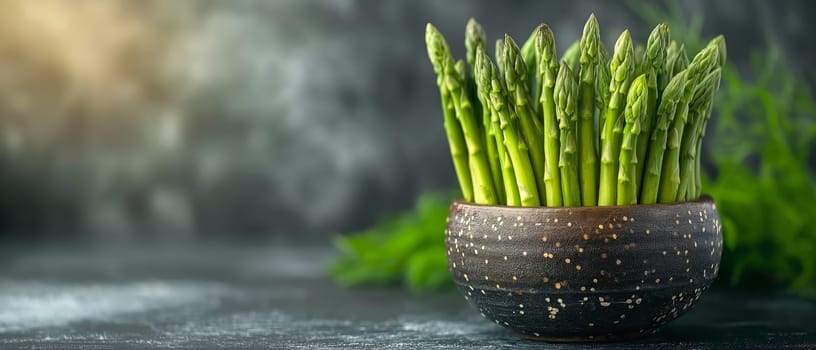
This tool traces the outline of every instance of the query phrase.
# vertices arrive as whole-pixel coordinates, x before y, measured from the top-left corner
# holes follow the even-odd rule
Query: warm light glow
[[[69,106],[80,101],[93,109],[129,102],[133,103],[143,91],[138,80],[144,65],[149,64],[151,42],[164,39],[148,26],[148,22],[138,16],[142,7],[130,7],[127,2],[107,1],[17,1],[0,4],[0,46],[13,54],[6,65],[0,58],[0,69],[13,70],[16,59],[36,68],[37,72],[19,72],[15,75],[36,74],[36,79],[48,79],[46,83],[53,92],[54,100],[37,102]]]

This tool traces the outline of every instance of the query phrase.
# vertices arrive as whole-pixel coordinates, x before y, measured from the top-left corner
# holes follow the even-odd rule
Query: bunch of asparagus
[[[600,206],[660,203],[695,200],[701,195],[700,164],[701,145],[726,56],[724,36],[716,37],[690,61],[682,44],[671,41],[667,24],[659,24],[650,34],[645,47],[633,44],[629,31],[625,30],[617,39],[611,58],[601,41],[598,23],[593,13],[585,24],[582,38],[570,46],[558,62],[553,32],[547,24],[540,24],[520,48],[508,34],[496,42],[493,61],[487,51],[487,36],[481,25],[471,18],[465,31],[466,61],[456,60],[442,34],[430,23],[426,29],[426,44],[441,96],[445,128],[458,180],[465,200],[479,204],[495,204],[513,206]]]

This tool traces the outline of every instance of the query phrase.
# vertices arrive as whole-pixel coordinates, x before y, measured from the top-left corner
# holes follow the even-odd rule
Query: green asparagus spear
[[[647,106],[648,112],[653,118],[656,111],[659,87],[658,83],[658,79],[663,70],[663,65],[666,59],[667,51],[670,44],[670,37],[668,23],[661,23],[655,27],[648,38],[644,58],[642,71],[645,73],[651,73],[652,77],[647,77],[647,81],[649,90],[649,103]]]
[[[686,74],[685,70],[675,75],[668,84],[663,92],[663,96],[657,109],[657,118],[650,139],[650,144],[648,148],[648,156],[641,185],[641,190],[640,204],[652,204],[657,202],[661,173],[669,128],[675,116],[678,104],[682,100],[686,79]]]
[[[673,72],[674,63],[678,56],[680,45],[676,41],[670,40],[670,43],[667,47],[664,61],[661,65],[661,71],[658,77],[658,87],[659,95],[662,99],[662,95],[668,84],[679,71]]]
[[[702,142],[705,135],[706,126],[711,116],[713,102],[709,107],[703,127],[699,134],[700,135],[697,141],[697,161],[695,165],[695,169],[694,184],[692,192],[692,199],[698,199],[701,194],[701,170],[702,148]],[[715,44],[718,49],[718,67],[722,69],[726,62],[727,52],[725,38],[721,35],[714,38],[709,45]]]
[[[472,100],[479,99],[475,84],[472,80],[475,79],[475,52],[477,46],[486,46],[486,33],[483,28],[474,18],[470,18],[467,23],[465,33],[466,61],[468,65],[471,69],[469,77],[468,87],[471,91]],[[481,111],[482,101],[474,107],[481,112],[483,116],[489,114],[482,110]]]
[[[474,201],[474,196],[473,183],[468,162],[468,152],[464,136],[460,122],[457,118],[450,93],[446,87],[445,80],[445,59],[448,50],[444,41],[439,41],[438,31],[429,23],[426,28],[426,42],[429,57],[437,77],[437,84],[440,91],[444,120],[444,126],[449,144],[450,151],[453,159],[454,167],[464,200],[470,202]]]
[[[707,46],[716,46],[718,53],[718,64],[717,66],[721,68],[725,65],[727,54],[726,44],[725,39],[723,35],[719,35],[710,41]]]
[[[495,73],[501,86],[504,84],[504,79],[501,70],[504,66],[504,39],[497,39],[495,43],[494,55],[496,60]],[[514,192],[518,193],[519,198],[518,202],[521,206],[521,195],[519,186],[515,184],[515,188]],[[508,143],[504,139],[503,132],[499,126],[497,135],[500,135],[502,140],[505,145]],[[514,168],[514,175],[507,181],[514,180],[518,183],[519,179],[516,175]],[[508,159],[511,157],[506,145],[505,147]],[[506,193],[507,191],[507,187],[513,187],[505,183]],[[508,193],[508,203],[512,193]],[[511,160],[511,168],[513,167],[512,158]],[[513,113],[508,108],[508,112]],[[521,181],[525,180],[523,177]],[[498,113],[494,112],[497,115],[498,117]]]
[[[676,56],[676,59],[671,63],[673,64],[672,68],[672,72],[678,72],[686,69],[689,65],[689,61],[684,44],[681,44],[678,49]]]
[[[638,138],[646,138],[639,136],[641,132],[641,126],[644,120],[648,118],[647,112],[648,96],[649,92],[647,80],[647,75],[642,74],[632,81],[627,97],[627,103],[625,107],[625,127],[623,131],[623,137],[619,159],[619,165],[617,195],[617,205],[630,205],[637,204],[638,192],[636,177],[638,166],[642,161],[636,154],[638,142]]]
[[[496,140],[496,134],[492,128],[491,117],[491,113],[487,105],[489,97],[477,90],[476,83],[469,85],[470,90],[474,90],[479,103],[481,114],[488,162],[490,167],[493,184],[496,191],[497,199],[499,203],[506,203],[506,195],[502,180],[502,175],[500,161]],[[466,53],[467,61],[472,70],[472,74],[473,80],[478,75],[476,71],[478,67],[475,65],[476,49],[480,47],[486,48],[486,34],[483,28],[475,19],[471,18],[468,22],[466,28],[465,39]]]
[[[559,128],[555,110],[554,89],[558,67],[554,35],[548,25],[543,24],[538,27],[536,38],[536,49],[539,60],[538,74],[541,85],[540,101],[543,117],[544,141],[544,150],[546,166],[544,174],[546,205],[552,207],[559,207],[563,205],[561,184],[560,169],[558,165],[559,151]]]
[[[581,196],[581,201],[584,206],[597,206],[598,174],[598,158],[596,146],[595,119],[595,81],[598,62],[600,37],[597,20],[594,14],[591,14],[585,25],[582,37],[580,41],[580,77],[578,103],[578,118],[577,131],[579,159],[578,168],[580,180]]]
[[[686,200],[697,200],[701,195],[702,187],[701,170],[702,148],[702,142],[705,136],[706,125],[711,116],[711,114],[713,107],[713,101],[709,105],[705,117],[706,119],[697,139],[696,151],[697,157],[694,167],[694,175],[693,184],[689,188],[689,198]]]
[[[478,46],[486,47],[487,41],[486,33],[483,27],[474,18],[470,18],[466,26],[466,31],[465,42],[467,63],[475,70],[476,50]],[[474,78],[475,76],[475,71],[474,72]]]
[[[610,71],[613,75],[609,86],[610,98],[604,113],[605,122],[603,131],[605,134],[601,152],[600,181],[598,205],[616,205],[616,189],[619,157],[624,120],[623,115],[625,100],[634,71],[634,52],[629,31],[625,30],[616,42],[613,56],[610,65]]]
[[[533,114],[530,102],[530,95],[528,88],[526,65],[521,55],[520,49],[509,35],[505,35],[504,58],[505,67],[503,71],[508,95],[508,101],[513,107],[519,122],[521,133],[528,148],[533,167],[539,195],[543,198],[546,192],[546,188],[544,180],[545,167],[543,135],[543,129],[538,119]]]
[[[486,34],[484,30],[478,22],[474,18],[470,18],[466,26],[465,35],[466,59],[467,64],[471,69],[470,73],[467,77],[467,85],[471,101],[476,101],[478,98],[476,88],[473,80],[475,76],[474,70],[475,58],[475,49],[477,45],[486,45]],[[477,115],[482,115],[484,116],[488,114],[482,108],[483,103],[473,105]],[[488,159],[494,158],[490,154],[490,150],[488,147]],[[487,129],[483,130],[487,133]]]
[[[711,116],[713,105],[713,98],[712,101],[708,104],[704,122],[697,139],[696,152],[697,158],[694,167],[694,180],[693,185],[689,187],[689,192],[690,194],[688,200],[696,200],[700,198],[702,186],[701,175],[702,142],[706,132],[705,132],[707,124]]]
[[[683,98],[680,102],[680,107],[673,120],[667,144],[667,149],[664,160],[658,199],[662,204],[676,201],[681,180],[680,171],[680,150],[686,125],[688,121],[689,104],[694,92],[695,87],[699,85],[708,73],[718,62],[716,47],[706,47],[697,54],[687,68],[686,81]]]
[[[645,165],[645,161],[647,149],[649,142],[649,137],[656,114],[658,99],[658,87],[657,78],[663,62],[665,58],[665,53],[669,38],[668,26],[665,22],[654,28],[648,39],[644,58],[642,71],[647,74],[648,100],[646,104],[647,112],[641,124],[641,132],[646,137],[639,137],[637,147],[636,153],[638,161],[638,168],[635,174],[635,183],[640,185]]]
[[[576,133],[577,125],[577,107],[578,85],[572,71],[566,62],[561,62],[554,89],[555,108],[560,130],[560,146],[559,165],[561,172],[562,191],[564,206],[581,206],[580,180],[578,174]]]
[[[451,96],[457,117],[461,124],[468,150],[468,159],[474,187],[474,201],[478,204],[497,204],[498,200],[492,179],[491,172],[486,153],[484,136],[473,110],[465,83],[465,62],[461,60],[454,63],[454,71],[447,74],[445,81]],[[449,63],[454,59],[450,56]]]
[[[497,148],[501,157],[500,162],[502,169],[503,181],[506,197],[506,205],[511,206],[522,206],[517,180],[509,154],[505,146],[501,131],[500,132],[498,120],[493,127],[493,128],[497,130],[496,136]]]
[[[485,144],[491,173],[491,177],[496,194],[498,203],[506,203],[506,195],[503,184],[503,179],[496,140],[496,134],[491,122],[491,114],[485,102],[481,102],[484,124]]]
[[[503,56],[504,54],[504,39],[497,39],[495,43],[495,48],[494,52],[496,69],[498,69],[499,78],[503,81],[503,74],[502,70],[505,65]]]
[[[673,77],[666,69],[666,62],[669,58],[671,46],[670,32],[668,24],[664,23],[665,27],[665,34],[662,30],[660,35],[663,46],[662,59],[653,66],[656,72],[657,86],[657,102],[656,106],[659,106],[663,92],[669,82]]]
[[[481,49],[477,49],[476,63],[479,68],[480,76],[478,80],[485,89],[489,85],[490,108],[498,117],[500,125],[499,126],[507,154],[510,159],[515,177],[519,195],[519,201],[522,206],[539,206],[540,204],[535,176],[526,144],[518,129],[518,119],[510,108],[506,89],[495,66],[485,52]],[[508,191],[508,204],[511,197]]]
[[[485,107],[491,111],[491,123],[490,128],[491,132],[494,136],[494,140],[499,163],[501,168],[501,175],[505,204],[511,206],[520,206],[521,204],[517,181],[511,161],[505,145],[498,114],[492,107],[490,102],[489,93],[491,86],[491,82],[487,80],[486,93],[488,94]],[[482,76],[481,74],[476,77]]]
[[[599,61],[596,67],[597,67],[595,86],[596,96],[596,105],[599,117],[597,123],[598,137],[598,141],[596,145],[596,151],[600,153],[605,136],[603,132],[605,119],[603,118],[603,114],[607,107],[611,94],[609,90],[609,86],[611,78],[610,66],[610,58],[608,52],[602,42],[599,42]]]
[[[528,87],[530,94],[530,103],[533,115],[538,116],[541,112],[540,99],[541,83],[538,79],[538,63],[539,59],[536,47],[536,42],[537,28],[535,29],[524,43],[520,49],[522,58],[526,65]]]
[[[466,85],[465,74],[465,65],[463,61],[455,62],[444,38],[433,26],[428,26],[428,38],[429,56],[433,59],[439,59],[444,87],[449,93],[458,120],[461,126],[467,148],[469,166],[474,189],[474,201],[479,204],[494,204],[498,201],[491,176],[491,172],[484,149],[484,137],[479,124],[475,116]]]
[[[696,193],[694,175],[694,168],[697,158],[697,142],[708,118],[708,114],[716,91],[719,86],[721,73],[720,68],[715,68],[712,72],[708,74],[695,90],[694,94],[689,107],[689,121],[687,125],[690,129],[685,132],[683,136],[680,151],[681,158],[680,165],[680,183],[678,188],[677,201],[684,201],[696,198],[691,198]]]
[[[695,112],[703,114],[703,124],[695,129],[696,137],[696,145],[689,145],[694,147],[693,152],[696,159],[693,163],[693,180],[687,185],[683,183],[685,179],[682,174],[681,168],[681,177],[680,190],[678,194],[678,198],[682,196],[682,189],[686,187],[685,196],[685,200],[695,200],[700,197],[701,189],[700,163],[702,156],[702,144],[706,126],[711,116],[711,111],[714,103],[704,103],[706,106]],[[720,35],[710,41],[707,46],[717,48],[717,65],[712,67],[712,73],[719,68],[721,69],[725,64],[727,53],[725,43],[725,37]],[[698,85],[698,91],[696,91],[692,101],[697,100],[700,93]],[[716,86],[713,87],[714,92],[709,92],[713,95],[719,87],[719,78]],[[692,106],[689,111],[696,111]],[[707,83],[703,81],[703,89]],[[706,76],[706,81],[710,78]]]
[[[468,202],[473,202],[474,198],[474,190],[468,160],[468,152],[460,123],[456,118],[455,111],[449,92],[443,89],[441,93],[441,97],[443,108],[444,126],[454,164],[454,167],[462,194],[464,200]]]
[[[474,70],[475,84],[477,88],[477,92],[483,104],[483,109],[488,111],[489,115],[488,127],[489,135],[493,135],[492,141],[496,150],[497,160],[500,166],[500,179],[503,181],[497,186],[502,188],[502,192],[504,197],[501,203],[511,206],[521,206],[518,187],[512,164],[506,149],[500,126],[499,116],[495,109],[492,107],[490,94],[492,83],[488,74],[481,71],[483,64],[481,64],[481,57],[486,55],[484,46],[476,46],[475,54]]]
[[[580,40],[577,40],[571,44],[566,50],[563,55],[561,61],[565,61],[571,69],[576,70],[579,68],[578,65],[580,54]]]

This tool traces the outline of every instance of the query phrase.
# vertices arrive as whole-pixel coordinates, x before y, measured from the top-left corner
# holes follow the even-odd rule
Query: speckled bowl
[[[446,244],[449,268],[458,287],[472,306],[489,320],[512,330],[523,337],[539,340],[563,342],[625,340],[652,334],[662,325],[690,310],[717,276],[722,248],[721,226],[715,203],[707,197],[699,201],[667,204],[601,207],[547,208],[527,208],[477,205],[460,202],[452,203],[446,231]]]

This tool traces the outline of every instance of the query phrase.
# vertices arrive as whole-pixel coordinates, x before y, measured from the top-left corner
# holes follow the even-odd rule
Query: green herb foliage
[[[413,210],[383,220],[368,230],[337,238],[334,242],[340,251],[340,255],[329,267],[329,273],[336,282],[342,286],[371,285],[402,285],[416,292],[427,292],[453,286],[447,266],[443,235],[450,204],[455,195],[446,193],[426,193],[419,198]]]
[[[731,69],[724,77],[727,92],[714,109],[720,119],[716,130],[715,153],[711,155],[717,172],[704,186],[719,205],[728,252],[724,255],[723,268],[733,284],[766,284],[782,286],[796,292],[809,293],[816,296],[816,189],[813,169],[808,168],[808,158],[813,146],[816,133],[816,105],[808,85],[782,61],[776,49],[767,53],[755,55],[752,70],[755,75],[754,81],[747,81]]]

